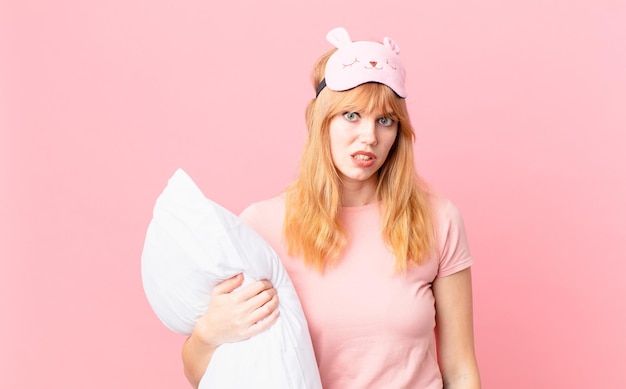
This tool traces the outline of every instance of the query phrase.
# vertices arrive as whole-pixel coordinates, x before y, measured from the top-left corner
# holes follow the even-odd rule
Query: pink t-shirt
[[[302,259],[288,256],[282,233],[285,206],[284,195],[269,200],[253,204],[241,213],[241,218],[259,233],[275,250],[280,257],[296,289],[307,319],[324,389],[401,388],[442,389],[442,380],[437,361],[434,332],[435,322],[435,308],[431,284],[436,277],[444,277],[471,266],[473,262],[468,247],[462,219],[456,207],[449,200],[437,199],[434,203],[437,238],[437,254],[423,265],[410,267],[405,276],[394,272],[395,258],[382,239],[378,204],[342,208],[340,214],[341,220],[349,235],[349,243],[336,265],[323,273],[305,265]]]

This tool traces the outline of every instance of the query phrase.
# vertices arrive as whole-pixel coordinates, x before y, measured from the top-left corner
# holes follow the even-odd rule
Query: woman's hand
[[[234,292],[243,283],[243,275],[239,274],[215,286],[212,293],[210,304],[207,311],[197,322],[193,331],[201,342],[209,345],[218,346],[224,343],[235,342],[249,338],[269,328],[278,319],[278,296],[272,284],[266,280],[257,281]]]
[[[235,291],[243,282],[243,275],[239,274],[216,285],[213,289],[210,303],[206,313],[196,322],[193,332],[183,346],[182,355],[185,375],[195,389],[198,385],[206,370],[214,352],[220,345],[247,339],[265,330],[275,323],[279,315],[278,306],[278,296],[272,284],[266,280],[257,281]]]

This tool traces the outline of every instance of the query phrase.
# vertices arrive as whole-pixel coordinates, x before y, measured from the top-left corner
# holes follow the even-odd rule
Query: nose
[[[370,63],[372,67],[376,67],[377,63],[377,61],[369,61],[369,63]]]
[[[361,142],[368,145],[373,145],[377,144],[376,127],[376,120],[370,119],[362,120],[360,124],[359,133],[359,137]]]

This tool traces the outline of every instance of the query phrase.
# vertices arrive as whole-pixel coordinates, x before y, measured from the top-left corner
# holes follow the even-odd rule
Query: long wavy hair
[[[303,257],[304,261],[322,271],[337,260],[347,242],[347,235],[339,219],[342,187],[339,175],[333,163],[330,148],[329,123],[336,114],[348,111],[367,112],[376,111],[386,115],[391,115],[398,120],[398,134],[386,160],[378,172],[377,199],[381,201],[383,224],[382,237],[391,249],[396,259],[395,270],[405,273],[410,264],[418,265],[424,262],[432,252],[434,241],[434,234],[429,190],[426,184],[417,174],[414,163],[413,144],[415,136],[410,122],[405,100],[399,97],[387,86],[376,83],[367,83],[347,91],[337,92],[324,88],[316,99],[310,102],[306,111],[308,134],[301,160],[299,174],[286,193],[286,210],[284,232],[289,255]],[[313,72],[313,85],[315,89],[323,77],[326,63],[329,57],[335,50],[331,50],[318,59]]]

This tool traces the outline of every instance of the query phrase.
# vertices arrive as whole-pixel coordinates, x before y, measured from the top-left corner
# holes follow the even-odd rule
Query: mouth
[[[372,153],[366,152],[358,152],[356,153],[351,155],[353,159],[357,160],[358,161],[362,161],[366,162],[368,161],[375,160],[376,156]]]

